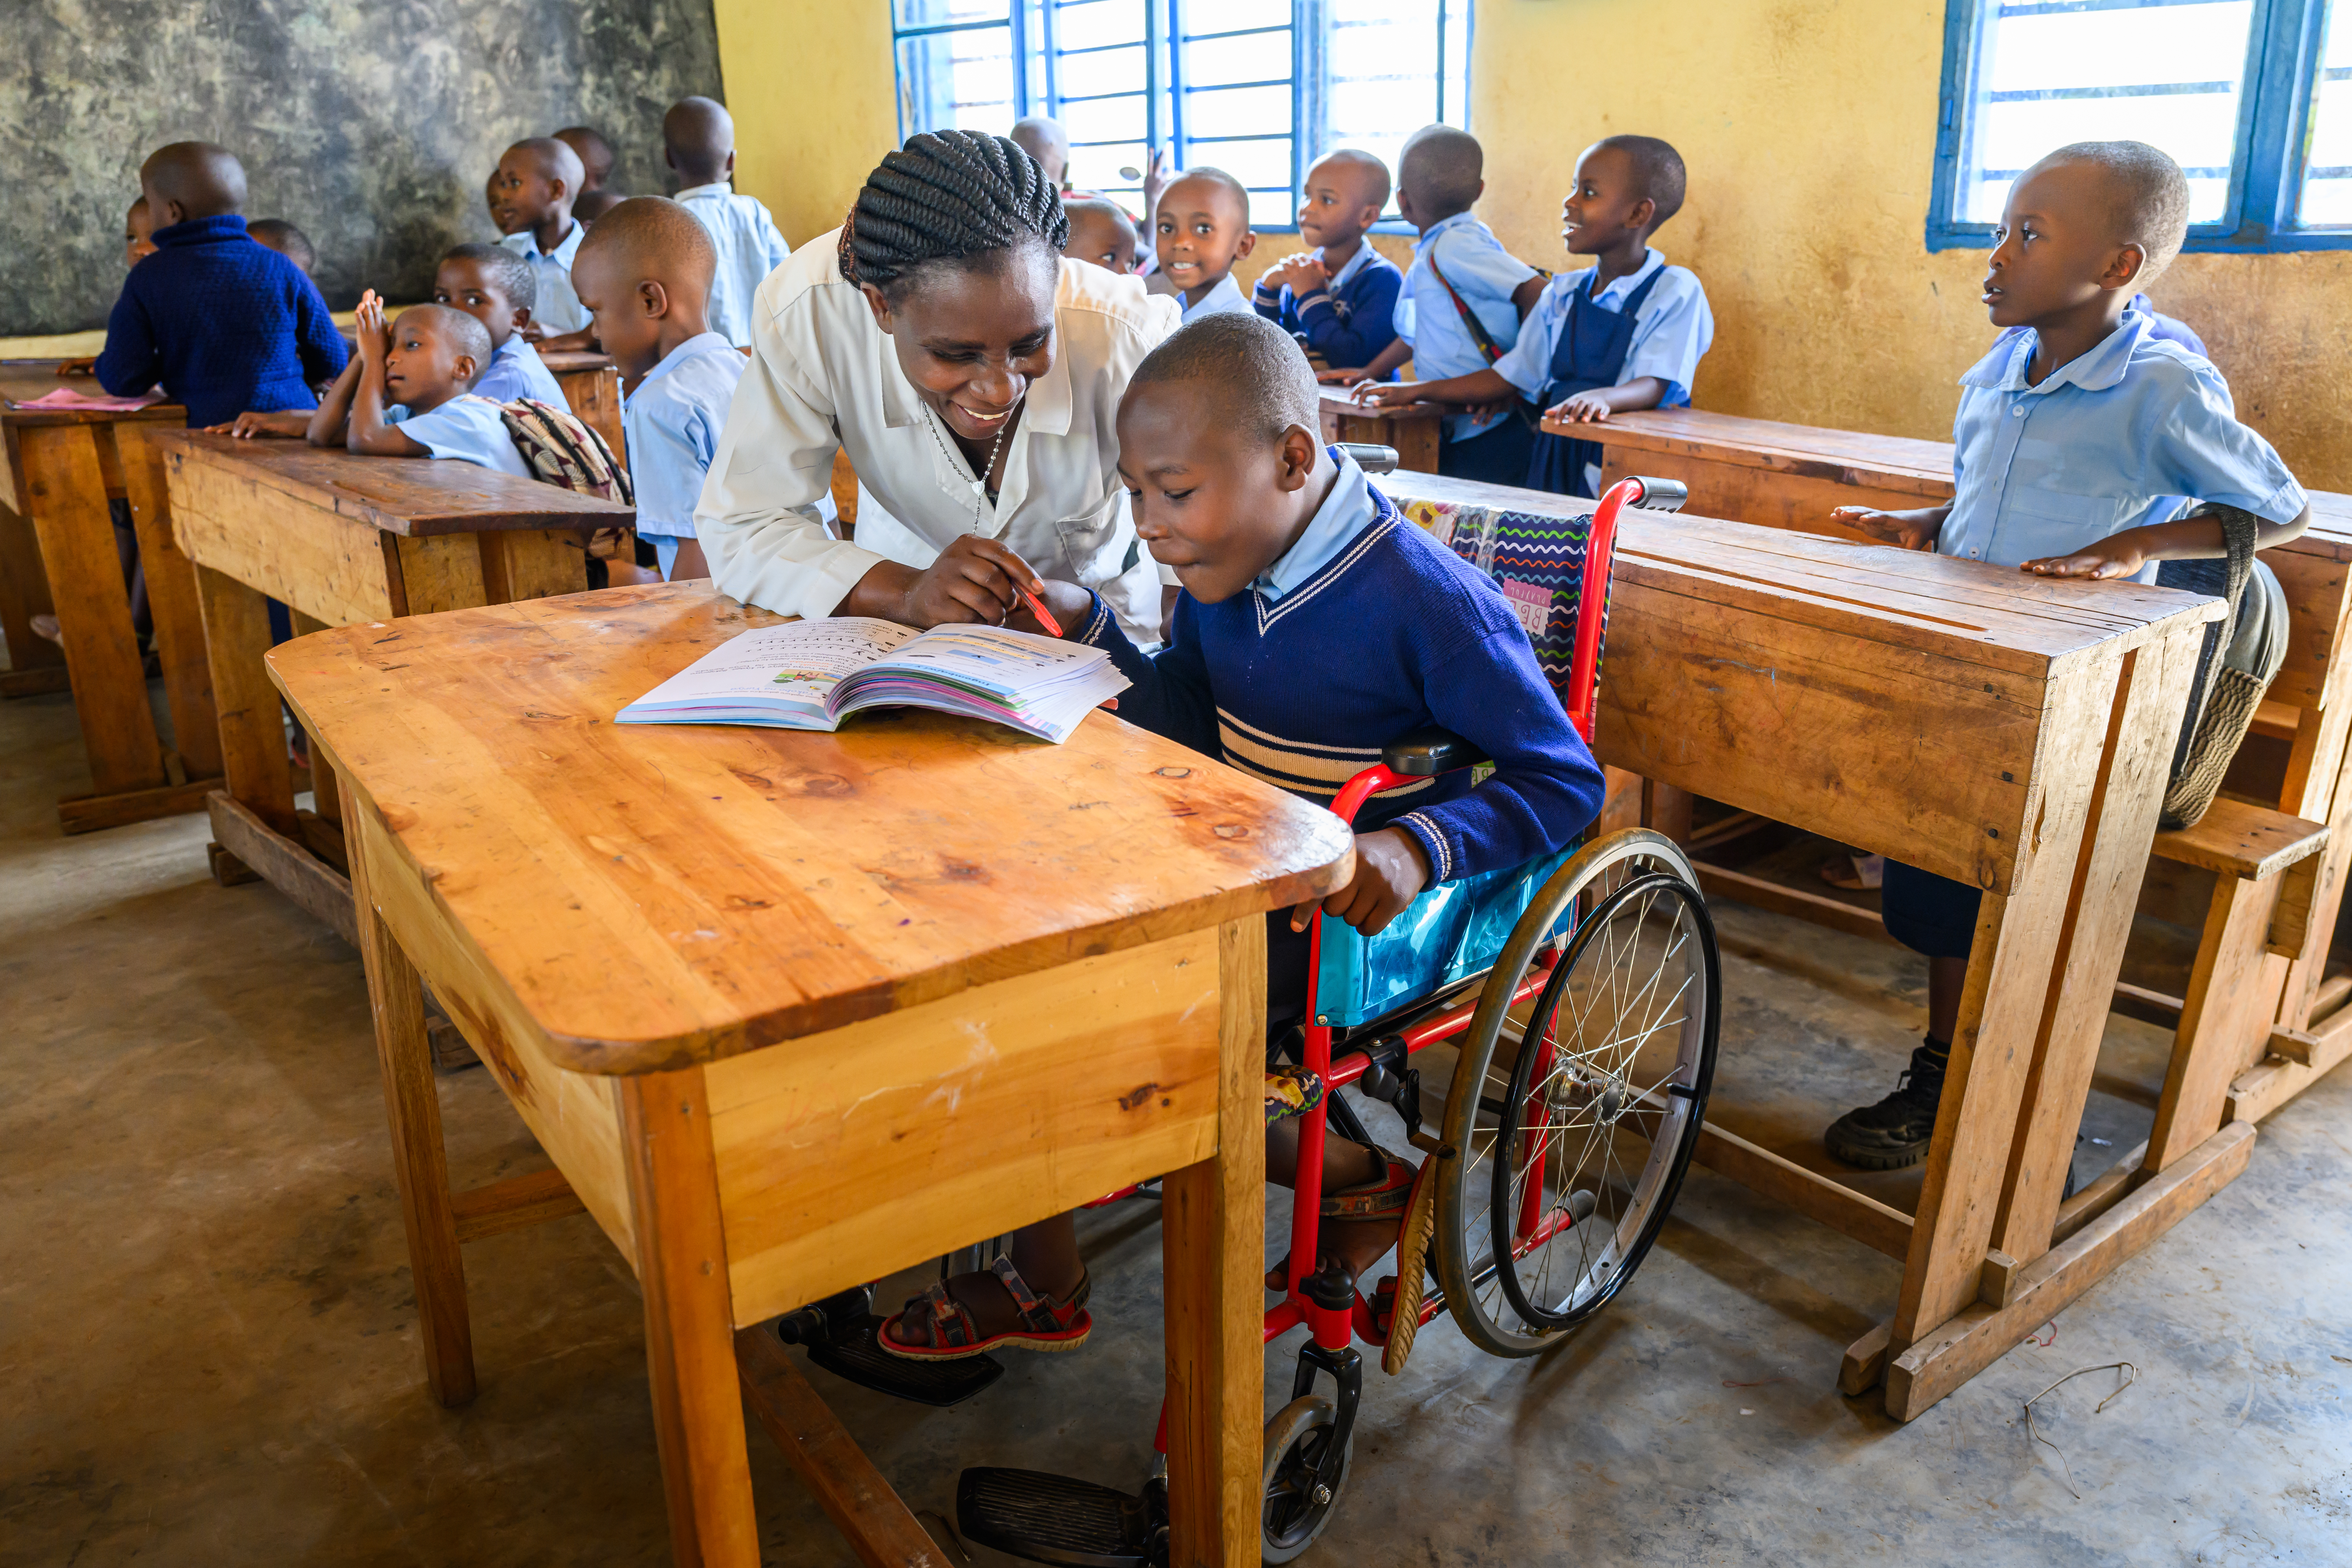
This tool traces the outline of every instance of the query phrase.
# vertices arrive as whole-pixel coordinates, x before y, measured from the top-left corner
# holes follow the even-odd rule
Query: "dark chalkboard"
[[[0,336],[57,332],[103,325],[123,278],[121,228],[145,153],[173,140],[214,140],[239,155],[250,183],[247,216],[292,220],[319,249],[318,282],[333,308],[347,309],[368,286],[398,301],[428,297],[435,261],[450,244],[495,237],[482,190],[499,152],[516,139],[581,122],[599,129],[620,153],[610,186],[628,194],[667,193],[676,186],[662,161],[659,121],[668,104],[688,94],[721,94],[711,0],[9,0],[0,69]]]

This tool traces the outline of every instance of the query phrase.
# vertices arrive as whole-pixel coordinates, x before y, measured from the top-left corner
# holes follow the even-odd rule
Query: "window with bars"
[[[1173,170],[1213,164],[1234,174],[1251,192],[1253,226],[1265,231],[1294,228],[1298,193],[1313,158],[1340,144],[1367,149],[1391,163],[1410,132],[1433,121],[1466,125],[1471,0],[1293,0],[1286,7],[1255,0],[893,0],[901,135],[950,127],[1003,132],[1025,114],[1048,114],[1062,123],[1071,142],[1070,183],[1141,206],[1140,174],[1157,151]]]
[[[2193,201],[2188,249],[2226,251],[2352,247],[2352,17],[2338,23],[2336,0],[1948,0],[1945,69],[1927,238],[1931,249],[1988,245],[2015,177],[2042,155],[2073,141],[2141,140],[2170,153],[2188,174]]]

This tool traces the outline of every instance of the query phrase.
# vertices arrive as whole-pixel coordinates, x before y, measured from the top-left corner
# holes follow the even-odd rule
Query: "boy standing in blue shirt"
[[[1387,204],[1391,190],[1389,172],[1376,156],[1354,149],[1339,149],[1318,162],[1308,173],[1298,221],[1301,235],[1314,249],[1281,260],[1258,279],[1251,300],[1257,313],[1291,332],[1330,369],[1369,365],[1395,342],[1395,303],[1404,279],[1400,269],[1372,248],[1365,237]]]
[[[574,279],[603,344],[619,366],[624,392],[623,421],[635,496],[637,536],[654,545],[666,580],[709,576],[694,523],[694,511],[748,359],[709,324],[708,307],[718,257],[708,230],[682,205],[658,196],[624,200],[598,220],[574,262]]]
[[[1668,266],[1647,239],[1680,209],[1686,185],[1683,161],[1670,145],[1654,137],[1610,137],[1588,149],[1578,161],[1574,187],[1563,205],[1563,239],[1570,255],[1594,257],[1591,268],[1553,279],[1545,289],[1510,350],[1486,369],[1447,380],[1368,390],[1360,400],[1373,404],[1422,400],[1477,405],[1528,397],[1549,414],[1571,421],[1604,422],[1614,412],[1686,405],[1697,362],[1711,343],[1713,321],[1702,287],[1688,269]],[[1509,483],[1589,499],[1596,494],[1601,454],[1598,444],[1539,432],[1532,436],[1526,469]]]
[[[1370,402],[1412,403],[1427,384],[1464,377],[1490,367],[1517,344],[1524,319],[1543,291],[1542,275],[1510,255],[1471,209],[1483,193],[1483,150],[1474,136],[1452,127],[1433,124],[1413,134],[1401,154],[1398,174],[1398,210],[1420,230],[1412,268],[1405,273],[1392,324],[1398,340],[1364,367],[1359,395]],[[1507,393],[1448,418],[1438,451],[1441,475],[1516,486],[1524,482],[1531,436]],[[1369,386],[1394,372],[1409,357],[1420,379],[1386,396]]]
[[[584,348],[588,319],[570,281],[570,268],[585,230],[572,216],[585,176],[579,156],[565,143],[551,138],[530,138],[511,145],[502,155],[489,185],[490,214],[503,236],[499,244],[523,259],[534,272],[537,303],[526,336],[539,339],[579,337],[580,342],[562,346]]]
[[[2236,420],[2227,385],[2210,363],[2158,335],[2133,296],[2177,255],[2186,233],[2190,192],[2181,169],[2164,153],[2138,142],[2072,143],[2042,159],[2016,181],[1995,236],[1982,297],[1993,325],[2005,329],[1989,354],[1965,374],[1955,425],[1955,496],[1951,504],[1900,512],[1840,508],[1834,516],[1895,543],[2050,576],[2152,582],[2158,562],[2221,557],[2226,552],[2219,521],[2179,517],[2189,501],[2222,502],[2257,516],[2261,547],[2298,537],[2309,520],[2305,494],[2267,442]],[[1863,1169],[1897,1169],[1924,1158],[1932,1137],[1981,894],[1979,889],[1888,860],[1882,905],[1889,934],[1929,958],[1928,1032],[1894,1094],[1840,1118],[1824,1134],[1830,1153]]]
[[[202,428],[231,422],[247,410],[310,410],[318,405],[311,385],[336,378],[349,355],[317,287],[289,259],[250,238],[240,211],[247,192],[238,160],[217,145],[192,142],[169,144],[145,160],[140,176],[155,248],[131,269],[110,318],[106,344],[92,368],[102,386],[117,396],[138,396],[159,384],[186,408],[189,426]]]
[[[709,289],[709,327],[740,349],[751,343],[751,303],[760,285],[791,251],[762,202],[732,191],[731,177],[736,159],[732,119],[722,106],[709,98],[690,97],[671,107],[663,122],[667,162],[687,184],[674,198],[707,227],[716,250],[716,264]]]

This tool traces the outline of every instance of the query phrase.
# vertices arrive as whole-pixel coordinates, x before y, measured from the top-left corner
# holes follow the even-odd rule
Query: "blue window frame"
[[[1986,247],[2015,175],[2047,153],[2075,140],[2136,139],[2164,148],[2189,174],[2192,196],[2188,250],[2236,252],[2352,247],[2352,17],[2336,26],[2336,0],[1948,0],[1935,173],[1926,234],[1928,248]]]
[[[1140,173],[1158,152],[1177,170],[1212,164],[1234,173],[1250,191],[1253,226],[1261,230],[1294,230],[1298,193],[1312,159],[1337,145],[1362,147],[1393,163],[1406,136],[1433,120],[1466,126],[1471,0],[1292,0],[1286,7],[1255,0],[893,0],[900,134],[953,127],[1000,132],[1028,113],[1056,118],[1071,139],[1070,183],[1141,205]]]

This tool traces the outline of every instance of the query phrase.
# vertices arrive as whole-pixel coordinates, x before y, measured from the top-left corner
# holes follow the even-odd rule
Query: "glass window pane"
[[[1188,140],[1230,136],[1288,135],[1293,105],[1290,87],[1286,85],[1188,92],[1185,110],[1185,130]]]
[[[1214,166],[1238,178],[1244,186],[1254,191],[1265,190],[1276,193],[1277,209],[1285,215],[1278,221],[1287,224],[1293,210],[1290,138],[1281,137],[1257,141],[1201,143],[1189,148],[1186,167]]]
[[[1291,8],[1264,0],[1182,0],[1181,22],[1186,36],[1230,32],[1287,24]]]
[[[2309,131],[2296,222],[2308,227],[2352,226],[2352,23],[2331,3],[2324,47],[2310,106]]]
[[[1004,22],[1009,20],[1009,0],[894,0],[894,25],[898,30],[952,23],[988,20]]]
[[[1055,6],[1053,17],[1055,47],[1066,51],[1123,43],[1141,43],[1147,37],[1147,10],[1150,0],[1081,0]]]
[[[1437,121],[1466,125],[1470,5],[1454,0],[1324,0],[1330,23],[1321,58],[1323,121],[1311,143],[1318,153],[1344,145],[1380,156],[1393,174],[1404,142],[1419,128]]]
[[[1289,190],[1275,191],[1252,191],[1250,198],[1252,227],[1258,230],[1296,227],[1297,207]]]
[[[2187,4],[2109,5],[2083,9],[2044,10],[2011,0],[1978,0],[1978,54],[1970,87],[1953,216],[1961,222],[1997,223],[2015,175],[2050,152],[2073,141],[2129,139],[2147,142],[2172,154],[2190,175],[2193,223],[2224,219],[2231,173],[2236,162],[2240,99],[2252,68],[2253,0],[2213,0]]]
[[[1010,129],[1014,116],[1009,26],[1005,26],[915,36],[899,39],[897,50],[901,122],[905,133],[956,128],[1003,133]]]
[[[1090,147],[1073,147],[1067,175],[1074,189],[1098,192],[1122,203],[1131,214],[1142,211],[1139,174],[1148,166],[1149,152],[1143,142],[1137,141]],[[1121,174],[1127,168],[1137,172],[1136,177]]]
[[[1066,104],[1071,99],[1082,99],[1119,92],[1140,92],[1146,89],[1146,49],[1139,45],[1063,57],[1058,65],[1058,90]]]
[[[1074,148],[1074,171],[1076,146],[1085,143],[1140,141],[1144,138],[1147,99],[1140,95],[1078,102],[1065,102],[1059,118]]]
[[[1292,68],[1291,32],[1286,28],[1274,32],[1185,43],[1182,73],[1188,88],[1290,79]]]

